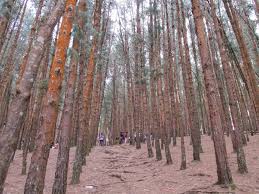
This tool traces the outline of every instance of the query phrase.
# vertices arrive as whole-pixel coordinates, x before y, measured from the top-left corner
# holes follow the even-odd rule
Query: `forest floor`
[[[231,187],[225,188],[215,184],[217,180],[215,157],[212,140],[207,136],[202,136],[202,144],[204,152],[201,156],[201,162],[192,162],[192,148],[189,144],[189,137],[185,138],[187,157],[187,170],[179,170],[181,154],[180,151],[180,140],[179,138],[176,147],[171,146],[171,150],[173,161],[172,165],[165,165],[164,154],[162,161],[158,161],[154,158],[147,158],[147,154],[146,145],[142,145],[142,149],[138,150],[131,146],[125,144],[121,145],[101,147],[99,146],[95,147],[87,158],[86,164],[83,168],[80,185],[68,185],[67,189],[67,193],[76,194],[84,193],[111,194],[134,194],[183,193],[187,194],[206,193],[243,193],[252,194],[259,193],[259,135],[250,137],[250,141],[245,148],[247,162],[249,173],[244,175],[238,174],[237,169],[236,154],[232,153],[232,146],[229,138],[226,138],[229,161],[232,172],[234,183]],[[6,181],[4,193],[9,194],[19,194],[23,192],[26,176],[21,175],[22,151],[17,151],[15,158],[9,170],[8,176]],[[58,149],[52,149],[49,160],[46,177],[44,193],[49,194],[51,192],[55,171],[55,166]],[[71,149],[68,182],[69,183],[71,179],[71,169],[74,157],[75,149]]]

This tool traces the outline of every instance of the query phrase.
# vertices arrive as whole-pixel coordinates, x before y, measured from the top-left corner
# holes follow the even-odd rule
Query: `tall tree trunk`
[[[172,51],[171,40],[172,42],[171,35],[169,22],[168,5],[168,0],[164,1],[165,9],[166,28],[167,44],[165,50],[166,48],[166,54],[165,54],[167,61],[166,73],[167,91],[168,100],[170,100],[168,102],[170,105],[169,109],[170,115],[169,114],[170,123],[168,123],[169,142],[171,142],[171,136],[173,136],[173,144],[175,144],[174,131],[175,133],[175,115],[172,110],[175,105],[174,100],[174,96],[171,90],[172,90],[172,87],[170,87],[174,84],[172,83],[173,79],[173,60]]]
[[[38,6],[34,20],[30,31],[29,38],[28,47],[26,52],[23,58],[21,65],[20,64],[19,77],[17,81],[17,84],[19,84],[20,79],[23,75],[25,68],[26,63],[27,65],[28,55],[31,49],[33,42],[33,41],[35,37],[37,32],[37,28],[39,24],[39,18],[41,14],[42,9],[44,1],[45,0],[40,0],[38,4]]]
[[[102,89],[103,89],[102,85],[104,77],[104,74],[105,68],[101,67],[104,65],[102,64],[97,64],[98,68],[97,66],[96,78],[93,93],[92,103],[91,112],[91,117],[89,125],[89,129],[90,129],[93,136],[91,139],[91,146],[92,148],[94,141],[95,143],[95,138],[93,138],[96,131],[98,131],[98,127],[99,121],[98,117],[100,117],[100,107],[102,102],[101,99]]]
[[[106,39],[106,34],[107,26],[109,21],[110,3],[108,9],[108,10],[104,11],[102,19],[103,19],[101,32],[101,35],[99,43],[100,54],[98,56],[96,75],[94,88],[93,93],[91,112],[91,117],[89,123],[89,127],[91,134],[90,140],[91,142],[91,149],[95,144],[98,132],[98,128],[100,119],[102,105],[103,99],[103,95],[105,87],[105,82],[107,74],[109,62],[109,57],[106,63],[101,54],[105,54],[102,51],[104,46],[105,47],[106,47],[105,43]],[[108,57],[110,54],[110,47],[108,50]],[[107,16],[105,16],[105,15],[107,11]]]
[[[16,149],[18,137],[21,125],[22,125],[24,116],[29,102],[30,96],[30,92],[37,74],[38,69],[42,54],[46,43],[48,39],[51,35],[55,25],[62,14],[64,9],[65,1],[63,0],[59,0],[57,4],[49,16],[39,29],[39,33],[38,34],[32,50],[31,50],[28,58],[28,62],[26,66],[25,73],[22,78],[20,83],[17,88],[16,93],[9,107],[6,125],[3,130],[3,133],[0,138],[0,194],[3,190],[3,185],[5,181],[8,169],[10,164],[10,160]]]
[[[160,108],[161,125],[163,137],[162,138],[164,142],[165,148],[166,163],[168,164],[172,164],[173,163],[169,146],[169,141],[168,132],[170,131],[169,128],[171,124],[171,114],[169,90],[168,70],[167,57],[165,57],[163,67],[162,66],[161,61],[158,65],[158,69],[162,70],[162,67],[164,70],[164,78],[162,81],[162,72],[157,72],[161,75],[158,78],[158,95],[160,103],[159,109]],[[166,40],[165,35],[165,23],[164,10],[162,6],[162,15],[161,13],[162,19],[162,35],[163,55],[166,56],[166,51],[167,49],[165,43]],[[163,80],[164,82],[164,91],[163,88]]]
[[[128,97],[127,95],[128,105],[128,114],[127,118],[128,122],[128,126],[130,139],[130,144],[133,145],[134,140],[133,136],[134,126],[134,121],[133,116],[134,118],[133,107],[133,88],[132,77],[130,65],[129,54],[128,36],[125,32],[125,40],[124,55],[126,59],[126,71],[127,87],[127,91]]]
[[[151,108],[152,122],[151,124],[152,130],[154,133],[155,143],[156,155],[156,159],[158,160],[162,160],[162,156],[161,151],[159,140],[159,125],[158,112],[158,108],[156,96],[156,87],[155,83],[156,79],[154,63],[154,30],[153,19],[153,15],[151,12],[150,17],[149,36],[150,47],[149,48],[149,61],[151,74],[150,75],[150,90],[151,96],[150,94]],[[150,7],[153,6],[151,0],[150,1]]]
[[[228,62],[225,50],[225,46],[222,39],[219,28],[219,24],[216,15],[216,9],[213,0],[210,0],[211,9],[213,21],[214,21],[215,31],[217,38],[218,45],[222,62],[224,74],[225,76],[227,88],[228,93],[230,110],[232,117],[233,126],[234,128],[232,132],[230,132],[234,134],[236,142],[238,169],[240,173],[244,173],[247,172],[247,168],[246,163],[245,156],[242,143],[241,134],[241,128],[240,117],[238,107],[238,91],[236,87],[235,78],[232,69],[234,67],[231,67],[229,62]]]
[[[115,64],[113,64],[113,68],[112,83],[112,98],[111,115],[111,130],[112,144],[116,144],[120,143],[118,142],[120,135],[118,131],[119,130],[118,127],[119,127],[118,124],[119,117],[116,117],[119,115],[117,115],[119,107],[118,96],[116,80],[117,76],[117,70],[115,66]]]
[[[72,183],[75,184],[79,183],[81,171],[86,152],[86,142],[88,130],[84,128],[89,126],[88,125],[90,117],[89,117],[91,102],[93,86],[95,68],[96,64],[96,59],[95,59],[97,51],[97,45],[99,37],[100,25],[101,16],[102,0],[95,0],[94,16],[93,16],[95,33],[93,38],[91,50],[89,56],[89,61],[87,67],[87,73],[84,79],[85,84],[83,85],[82,94],[82,101],[83,105],[82,109],[84,109],[79,112],[80,125],[79,132],[79,137],[76,150],[75,160],[73,166],[73,168]]]
[[[148,157],[151,158],[154,156],[152,148],[150,139],[151,129],[150,114],[149,103],[147,91],[146,79],[144,85],[143,97],[144,103],[143,101],[144,121],[144,131],[146,135],[146,140],[147,145]]]
[[[4,0],[1,2],[0,13],[0,51],[1,51],[5,38],[5,36],[4,36],[7,29],[8,23],[10,22],[12,9],[14,6],[15,0]]]
[[[4,44],[3,42],[2,49],[0,51],[0,59],[2,62],[5,58],[5,55],[8,49],[9,45],[11,41],[11,39],[13,36],[14,31],[19,18],[20,14],[22,10],[22,7],[20,6],[19,10],[16,15],[12,22],[10,22],[9,23],[7,28],[6,29],[6,33],[4,34],[7,34],[3,36],[5,36]],[[1,77],[3,75],[1,74],[0,74]],[[12,26],[10,26],[11,24],[12,23]]]
[[[258,121],[259,119],[259,88],[257,85],[256,77],[255,72],[253,69],[249,56],[248,50],[241,30],[240,25],[237,19],[238,17],[234,8],[232,4],[232,0],[223,0],[225,8],[227,13],[234,32],[240,49],[241,55],[246,76],[245,77],[248,84],[249,92],[253,101],[255,107],[257,118]]]
[[[205,11],[206,19],[206,23],[208,30],[208,36],[210,52],[210,57],[213,64],[216,77],[218,85],[221,102],[219,108],[220,106],[221,115],[222,127],[223,125],[224,133],[225,131],[229,137],[229,133],[232,129],[231,116],[229,111],[229,107],[227,103],[227,98],[224,86],[224,79],[222,69],[220,68],[220,64],[218,59],[215,42],[215,38],[213,32],[211,23],[213,23],[213,21],[211,21],[208,12],[210,12],[209,8],[207,7]],[[231,137],[233,141],[233,133],[231,133]]]
[[[36,79],[37,81],[34,86],[33,91],[32,90],[33,95],[30,99],[30,102],[26,116],[27,117],[24,123],[24,128],[25,132],[24,134],[23,151],[22,172],[23,175],[27,174],[26,173],[27,165],[27,155],[30,150],[32,150],[32,146],[31,145],[33,144],[38,127],[38,120],[41,108],[42,103],[42,99],[47,90],[46,81],[46,77],[49,59],[49,53],[51,45],[51,41],[49,39],[49,43],[47,44],[44,56],[41,62],[37,77]]]
[[[140,5],[140,0],[136,0],[137,11],[136,12],[136,24],[137,28],[136,33],[136,41],[135,46],[136,50],[135,57],[135,97],[134,104],[135,102],[134,111],[135,128],[136,138],[136,149],[140,149],[141,148],[140,139],[141,118],[140,120],[141,113],[140,115],[141,107],[141,92],[142,94],[141,87],[141,67],[140,69],[141,63],[141,43],[143,40],[142,41],[140,22],[140,15],[139,11]]]
[[[167,20],[167,24],[168,44],[168,50],[169,70],[169,74],[168,72],[169,78],[170,90],[171,106],[172,110],[175,110],[176,108],[176,102],[175,87],[176,83],[175,76],[176,66],[173,66],[173,64],[176,64],[176,46],[175,41],[176,43],[176,37],[175,33],[176,29],[174,21],[175,16],[174,5],[175,1],[171,0],[171,16],[173,24],[172,25],[172,40],[171,40],[169,24],[168,17]],[[172,126],[173,146],[176,146],[177,142],[176,136],[177,120],[177,113],[174,112],[176,111],[172,111]]]
[[[68,0],[66,3],[65,11],[60,29],[56,47],[55,55],[51,66],[50,73],[50,78],[47,92],[43,99],[43,106],[42,111],[40,115],[40,123],[38,132],[36,140],[36,147],[33,153],[29,170],[25,186],[25,193],[43,193],[45,178],[47,163],[51,146],[53,144],[55,135],[56,122],[58,114],[58,106],[60,98],[61,86],[63,80],[64,74],[64,70],[66,59],[67,49],[69,45],[71,34],[72,27],[73,23],[73,18],[75,10],[76,0]]]
[[[87,22],[87,18],[83,17],[87,14],[87,8],[88,8],[87,4],[87,0],[80,0],[78,4],[78,19],[76,24],[78,25],[78,36],[82,35],[82,40],[80,40],[79,65],[78,63],[79,69],[79,74],[77,80],[76,92],[74,100],[73,115],[73,145],[77,145],[78,140],[79,136],[79,128],[80,130],[79,121],[79,112],[81,111],[82,107],[82,88],[83,82],[79,80],[83,80],[84,78],[85,69],[86,65],[85,60],[86,62],[86,54],[87,34],[86,26]]]
[[[98,105],[96,109],[96,116],[95,120],[93,124],[94,136],[92,138],[92,142],[93,142],[92,146],[95,146],[96,144],[96,140],[98,133],[98,127],[100,123],[101,113],[103,103],[104,95],[104,91],[106,87],[106,80],[108,71],[109,61],[110,60],[108,60],[105,65],[105,68],[102,73],[102,81],[101,85],[99,89],[100,89],[100,93],[98,97],[99,100]],[[109,52],[110,54],[110,51]]]
[[[209,113],[213,130],[213,139],[215,151],[217,168],[218,182],[220,184],[230,184],[233,182],[231,173],[227,159],[226,147],[225,142],[223,131],[218,104],[220,100],[218,96],[219,92],[217,86],[216,78],[213,71],[213,67],[210,61],[209,50],[208,45],[206,41],[205,28],[203,21],[202,13],[199,0],[192,0],[192,10],[194,17],[196,32],[198,38],[199,48],[204,77],[205,80],[206,94],[210,103],[209,106]]]
[[[180,116],[179,119],[180,126],[179,126],[181,141],[181,163],[180,170],[185,170],[187,167],[186,156],[185,141],[184,142],[185,131],[184,129],[185,127],[182,120],[182,116]],[[179,93],[177,93],[177,100],[178,98],[180,102],[181,101],[180,98]],[[183,104],[182,101],[181,104]],[[182,115],[181,112],[180,114]]]
[[[53,184],[52,193],[55,194],[59,193],[61,194],[66,193],[67,181],[68,166],[69,160],[70,140],[72,132],[71,128],[72,124],[72,113],[74,99],[74,95],[77,73],[77,65],[78,61],[76,58],[79,51],[79,38],[77,34],[77,38],[76,36],[73,41],[73,46],[74,52],[71,60],[70,67],[71,65],[70,70],[68,82],[65,97],[64,108],[62,116],[61,121],[60,127],[61,131],[59,142],[59,147],[57,161],[55,176],[54,182]]]
[[[181,45],[181,42],[179,44],[180,48],[180,53],[182,53],[181,58],[182,70],[184,82],[185,89],[185,93],[188,110],[189,121],[191,129],[191,136],[193,148],[193,159],[199,161],[200,159],[201,137],[200,133],[199,120],[197,109],[198,110],[196,102],[192,77],[192,69],[190,61],[189,50],[189,48],[187,40],[187,31],[185,23],[185,15],[184,11],[183,2],[181,1],[182,2],[180,8],[181,6],[182,16],[182,26],[179,22],[179,31],[182,31],[183,41],[184,39],[185,60],[184,61],[183,54],[183,49]],[[177,39],[181,40],[181,36]],[[179,14],[179,19],[180,17],[180,12]]]
[[[196,39],[195,33],[194,24],[193,20],[190,17],[189,22],[189,27],[192,41],[191,42],[192,46],[192,50],[194,59],[195,67],[195,76],[197,84],[197,90],[199,101],[200,110],[201,118],[201,122],[203,126],[203,132],[208,134],[209,136],[210,134],[210,122],[209,117],[207,113],[207,101],[205,97],[204,99],[204,94],[203,83],[203,79],[201,75],[200,71],[198,67],[198,60],[197,51],[195,43],[196,43],[195,39]],[[206,98],[206,95],[205,96]]]
[[[2,118],[2,122],[0,122],[0,127],[2,126],[4,121],[6,117],[7,108],[11,99],[10,98],[11,91],[12,87],[13,76],[15,65],[15,55],[21,31],[27,5],[28,1],[29,0],[24,0],[22,3],[22,9],[20,18],[16,33],[12,44],[10,48],[10,52],[8,55],[6,64],[0,80],[0,93],[1,91],[0,98],[0,106],[1,112],[0,117]]]

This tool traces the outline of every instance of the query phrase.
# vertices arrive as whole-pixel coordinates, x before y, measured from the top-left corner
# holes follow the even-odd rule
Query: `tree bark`
[[[12,9],[14,5],[15,1],[16,0],[2,0],[4,1],[0,4],[2,5],[0,8],[0,51],[1,51],[5,38],[5,36],[4,36],[7,29],[8,23],[10,22]]]
[[[257,82],[255,72],[253,69],[249,56],[248,50],[241,30],[240,25],[237,19],[238,17],[234,8],[231,0],[223,0],[225,8],[231,24],[237,40],[240,50],[243,63],[244,70],[246,75],[245,78],[247,80],[249,91],[250,94],[255,107],[257,120],[259,120],[259,87],[257,86]]]
[[[25,0],[22,2],[21,17],[20,15],[19,25],[17,26],[17,30],[12,44],[10,48],[10,52],[8,54],[7,58],[7,62],[5,65],[5,67],[0,80],[0,93],[1,91],[0,98],[0,106],[1,112],[0,117],[2,118],[2,122],[0,122],[0,127],[2,126],[4,121],[6,118],[6,114],[9,103],[11,99],[10,95],[11,93],[12,86],[11,84],[13,80],[13,76],[15,65],[14,63],[15,59],[14,59],[18,42],[20,35],[27,5],[28,1],[29,0]]]
[[[216,80],[215,74],[213,71],[213,67],[210,61],[208,45],[206,41],[205,28],[203,21],[202,13],[199,0],[192,0],[192,10],[194,17],[196,32],[198,38],[199,48],[204,77],[205,80],[206,94],[210,103],[209,106],[209,113],[213,130],[213,139],[215,151],[217,168],[218,182],[220,184],[230,184],[233,182],[227,158],[226,148],[224,136],[223,131],[218,104],[220,100],[218,96],[219,93]]]
[[[29,102],[30,96],[30,92],[33,85],[33,82],[36,77],[43,50],[46,43],[48,39],[51,35],[55,25],[63,12],[65,1],[63,0],[59,0],[58,4],[56,5],[44,24],[39,28],[39,32],[37,37],[34,43],[33,49],[31,50],[28,58],[28,62],[25,69],[26,74],[24,74],[19,85],[17,87],[16,93],[9,107],[7,117],[7,121],[6,125],[3,130],[3,133],[0,138],[0,194],[3,190],[3,184],[4,184],[8,169],[10,164],[10,160],[16,149],[19,132],[27,106]]]
[[[141,119],[140,120],[141,114],[140,115],[141,107],[141,92],[142,94],[141,87],[141,52],[142,54],[141,47],[141,42],[143,41],[141,36],[140,17],[139,9],[140,7],[140,0],[136,0],[137,11],[136,12],[136,31],[135,50],[136,48],[135,57],[135,89],[134,104],[135,102],[134,111],[135,131],[136,139],[136,149],[140,149],[141,147],[140,139]]]
[[[55,194],[61,193],[60,194],[66,193],[67,181],[68,166],[69,160],[70,141],[72,132],[71,128],[72,126],[72,120],[74,96],[75,87],[77,74],[77,66],[78,60],[76,59],[79,51],[79,37],[77,36],[78,37],[74,37],[73,44],[73,48],[75,53],[73,53],[70,65],[70,70],[66,93],[65,96],[64,108],[62,116],[61,121],[60,127],[61,131],[59,142],[59,147],[57,161],[55,176],[55,177],[52,189],[52,193]]]
[[[159,75],[158,76],[158,85],[157,83],[158,89],[159,106],[160,112],[160,118],[161,118],[160,122],[163,136],[162,137],[165,148],[166,163],[168,164],[168,165],[173,163],[172,160],[169,144],[169,139],[168,135],[169,129],[171,122],[171,113],[169,92],[169,88],[168,71],[167,57],[166,56],[164,62],[163,67],[162,66],[162,62],[159,58],[158,61],[158,69],[162,70],[162,68],[165,70],[163,74],[161,71],[158,71]],[[162,19],[162,38],[163,54],[165,57],[167,53],[166,50],[167,50],[166,46],[165,29],[165,23],[164,10],[162,6],[162,15],[161,13]],[[164,82],[164,91],[163,88],[163,80]],[[164,74],[163,79],[162,81],[162,75]]]
[[[98,34],[100,30],[101,9],[102,5],[102,0],[95,0],[94,17],[94,28],[96,33],[95,33],[93,38],[91,50],[89,56],[89,61],[87,67],[87,73],[85,79],[85,84],[83,85],[82,94],[82,101],[83,105],[82,109],[84,109],[79,112],[79,117],[80,121],[79,136],[76,151],[75,160],[73,166],[72,184],[76,184],[79,183],[81,170],[86,153],[86,145],[85,143],[87,139],[86,139],[89,132],[88,129],[86,131],[85,127],[88,127],[90,116],[89,116],[91,104],[93,85],[94,78],[94,74],[96,63],[95,56],[96,58],[97,49],[97,45],[99,36]]]
[[[256,13],[257,17],[258,17],[259,13],[259,1],[258,0],[254,0],[254,1],[256,8]],[[257,18],[258,20],[259,18]]]
[[[24,132],[23,153],[22,170],[22,174],[24,175],[26,174],[27,164],[27,156],[28,152],[32,150],[32,147],[34,147],[34,141],[36,132],[37,134],[38,124],[38,120],[41,108],[42,103],[42,99],[47,90],[46,83],[46,77],[49,59],[49,53],[51,45],[50,39],[46,47],[44,56],[41,62],[39,69],[38,74],[36,78],[37,81],[33,87],[32,92],[33,96],[30,98],[30,102],[26,116],[27,117],[24,123],[24,128],[25,132]]]
[[[31,28],[29,36],[29,41],[27,50],[24,56],[21,64],[20,67],[19,73],[19,77],[17,81],[17,84],[19,84],[20,78],[21,78],[23,74],[25,69],[25,65],[27,64],[28,57],[28,53],[30,52],[33,42],[33,41],[35,37],[37,32],[37,28],[39,24],[37,23],[39,23],[39,19],[42,9],[44,1],[45,0],[40,0],[38,4],[38,6],[34,20],[34,21]]]
[[[159,140],[159,125],[158,112],[158,108],[156,96],[156,87],[155,83],[156,79],[154,63],[154,30],[153,19],[153,15],[151,12],[150,17],[149,36],[149,40],[150,44],[149,49],[149,61],[151,74],[150,75],[150,90],[151,96],[150,94],[151,108],[151,112],[152,118],[151,125],[153,133],[153,135],[155,139],[156,159],[158,160],[162,160],[162,156],[161,151]],[[151,0],[150,1],[150,6],[155,6],[151,4]]]
[[[66,55],[70,40],[72,27],[73,23],[73,18],[75,10],[76,0],[68,0],[65,7],[65,11],[60,29],[56,47],[55,55],[53,61],[50,71],[50,76],[47,93],[43,98],[43,107],[40,116],[40,123],[38,133],[36,139],[36,147],[33,153],[29,170],[25,186],[25,193],[43,193],[45,178],[47,163],[51,146],[53,144],[55,135],[56,122],[58,114],[58,106],[60,98],[61,86],[63,80],[64,74],[64,70],[66,59]]]
[[[169,72],[168,74],[169,78],[170,90],[171,106],[172,110],[175,110],[176,108],[176,100],[175,87],[176,83],[175,78],[176,65],[174,67],[173,64],[176,64],[176,43],[175,45],[176,39],[175,33],[176,29],[175,24],[178,22],[174,23],[175,17],[174,5],[175,1],[171,0],[171,9],[172,27],[171,26],[172,32],[172,40],[171,40],[169,24],[167,18],[167,24],[168,44],[168,52],[169,68]],[[173,146],[176,146],[177,142],[176,136],[177,136],[176,132],[177,124],[177,113],[174,112],[176,111],[172,111],[172,126]]]
[[[187,40],[187,31],[185,23],[185,16],[183,4],[183,0],[182,2],[180,8],[181,6],[182,16],[182,26],[179,22],[180,29],[179,27],[179,31],[182,31],[183,41],[184,39],[185,61],[182,54],[181,57],[182,71],[184,83],[186,100],[188,109],[189,122],[191,126],[191,134],[193,149],[193,160],[195,160],[200,161],[201,139],[199,122],[198,111],[197,113],[198,107],[197,109],[196,99],[194,91],[192,76],[192,69],[190,61],[189,50],[189,48]],[[180,53],[184,52],[180,42],[179,44],[180,48]],[[179,40],[181,40],[181,36],[180,35]],[[180,14],[179,12],[179,16],[180,18]]]
[[[216,15],[216,9],[213,0],[210,1],[210,2],[213,21],[214,23],[215,31],[217,38],[218,45],[222,62],[224,74],[225,76],[227,89],[228,93],[230,110],[232,117],[233,127],[234,127],[231,132],[232,133],[234,134],[236,142],[237,159],[238,165],[238,169],[240,173],[244,173],[247,172],[247,168],[246,163],[242,140],[241,137],[241,128],[240,117],[238,107],[238,91],[236,87],[235,78],[232,69],[234,67],[231,67],[229,62],[228,62],[225,50],[225,46],[222,39],[219,28],[219,24]]]

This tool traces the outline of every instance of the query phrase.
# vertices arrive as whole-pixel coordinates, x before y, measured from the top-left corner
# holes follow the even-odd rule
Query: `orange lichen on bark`
[[[52,117],[48,123],[47,129],[54,131],[56,120],[56,119],[58,112],[57,105],[58,107],[59,96],[61,88],[62,81],[64,76],[64,68],[66,60],[67,49],[69,45],[73,23],[73,18],[75,11],[76,0],[68,0],[66,5],[65,12],[60,29],[56,46],[56,50],[54,58],[51,66],[50,73],[50,78],[48,88],[47,96],[48,104],[51,104],[50,108],[54,110]],[[51,135],[51,137],[46,139],[51,141],[54,134],[54,132],[51,132],[49,135]]]
[[[87,67],[87,71],[82,90],[82,111],[79,112],[79,138],[77,144],[77,148],[76,152],[75,161],[73,167],[72,183],[74,184],[79,183],[79,180],[83,162],[85,157],[87,153],[87,139],[89,134],[88,125],[90,117],[90,109],[92,96],[94,76],[95,69],[96,63],[95,59],[98,47],[97,46],[99,37],[98,33],[100,32],[100,28],[102,1],[100,0],[95,0],[95,7],[93,19],[93,26],[95,30],[96,33],[94,35],[88,61]]]
[[[44,97],[43,102],[43,108],[40,116],[41,122],[40,121],[39,131],[36,140],[36,147],[34,151],[32,156],[30,168],[26,182],[25,187],[25,193],[29,193],[33,190],[39,193],[43,192],[45,176],[46,172],[47,160],[49,156],[50,148],[51,144],[54,140],[55,128],[58,112],[58,107],[62,83],[64,75],[64,68],[65,66],[67,49],[69,45],[73,23],[73,17],[75,12],[76,0],[67,0],[66,2],[65,11],[59,32],[57,41],[55,54],[50,71],[50,76],[47,93]]]

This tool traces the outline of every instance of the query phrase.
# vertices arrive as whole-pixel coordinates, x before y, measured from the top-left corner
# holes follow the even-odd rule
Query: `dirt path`
[[[231,152],[230,138],[227,138],[227,145],[229,156],[229,160],[235,184],[230,188],[224,188],[213,184],[217,181],[216,172],[216,168],[214,152],[212,142],[209,137],[203,135],[202,141],[204,152],[201,158],[201,162],[195,162],[191,161],[192,151],[191,145],[187,145],[187,169],[183,171],[179,171],[180,163],[180,145],[171,148],[174,165],[166,166],[164,160],[156,162],[155,157],[151,159],[147,158],[146,145],[142,145],[142,149],[138,150],[128,145],[122,145],[102,147],[95,147],[87,158],[86,165],[83,169],[80,185],[68,185],[67,193],[76,194],[84,193],[113,194],[137,194],[178,193],[192,193],[203,192],[210,193],[214,192],[225,193],[246,193],[253,194],[259,193],[259,134],[250,138],[250,143],[245,148],[249,173],[245,175],[241,175],[236,172],[237,167],[235,154]],[[10,168],[5,187],[5,193],[23,193],[23,189],[26,177],[21,175],[21,152],[17,152],[15,159]],[[51,193],[55,169],[57,150],[53,149],[51,153],[47,171],[44,193],[48,194]],[[71,150],[70,160],[69,181],[71,180],[71,168],[73,161],[75,149]],[[186,145],[189,141],[189,138],[186,138]]]

